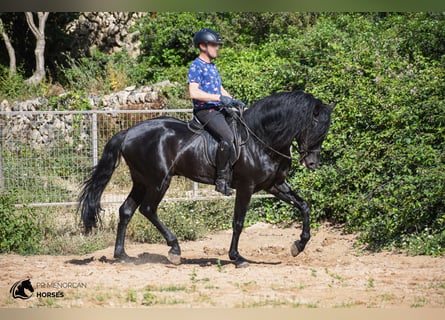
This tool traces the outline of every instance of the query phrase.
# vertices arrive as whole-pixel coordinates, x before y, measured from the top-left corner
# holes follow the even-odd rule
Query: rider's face
[[[217,43],[208,43],[206,49],[207,47],[207,53],[210,59],[214,59],[218,56],[219,46]]]

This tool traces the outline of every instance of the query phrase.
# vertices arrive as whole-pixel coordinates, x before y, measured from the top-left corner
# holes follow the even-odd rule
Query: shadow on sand
[[[140,254],[136,257],[129,257],[125,260],[112,258],[111,260],[105,256],[103,256],[98,259],[94,257],[87,258],[83,259],[73,259],[65,261],[65,263],[76,265],[87,265],[93,262],[98,261],[104,263],[112,264],[119,263],[131,263],[135,265],[150,264],[163,264],[173,266],[166,256],[158,254],[153,254],[144,252]],[[202,267],[211,266],[226,266],[224,265],[235,264],[231,261],[227,260],[223,260],[216,258],[194,258],[190,259],[186,258],[181,258],[181,264],[188,265],[197,265]],[[254,265],[277,265],[282,263],[280,262],[268,262],[247,260],[249,264]]]

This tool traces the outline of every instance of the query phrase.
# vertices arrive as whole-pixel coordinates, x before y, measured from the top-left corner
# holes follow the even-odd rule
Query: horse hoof
[[[168,255],[168,259],[172,264],[176,265],[180,265],[181,263],[181,257],[180,255],[169,252]]]
[[[291,247],[290,252],[291,250],[291,255],[294,257],[298,256],[301,252],[298,248],[296,244],[296,242],[294,242]]]
[[[242,261],[236,261],[235,264],[236,268],[244,268],[249,267],[250,263],[245,260],[240,260]]]
[[[125,253],[115,254],[114,253],[114,258],[119,261],[122,261],[123,262],[131,260],[130,256],[129,256],[124,252]]]

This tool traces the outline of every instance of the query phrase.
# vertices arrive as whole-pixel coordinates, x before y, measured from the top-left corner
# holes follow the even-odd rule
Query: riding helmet
[[[195,34],[193,39],[195,47],[198,48],[200,43],[208,44],[209,43],[216,43],[220,45],[224,44],[221,38],[216,31],[213,30],[208,28],[204,28],[195,33]]]

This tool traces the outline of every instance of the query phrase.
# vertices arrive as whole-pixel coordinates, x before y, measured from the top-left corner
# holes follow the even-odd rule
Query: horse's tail
[[[102,156],[97,165],[93,167],[88,178],[84,183],[79,198],[79,208],[81,212],[81,216],[86,232],[89,233],[93,227],[97,227],[97,222],[100,222],[100,216],[99,214],[102,209],[100,205],[100,201],[102,194],[114,171],[119,164],[121,153],[121,146],[126,135],[127,131],[125,130],[116,134],[109,140],[104,149]]]

